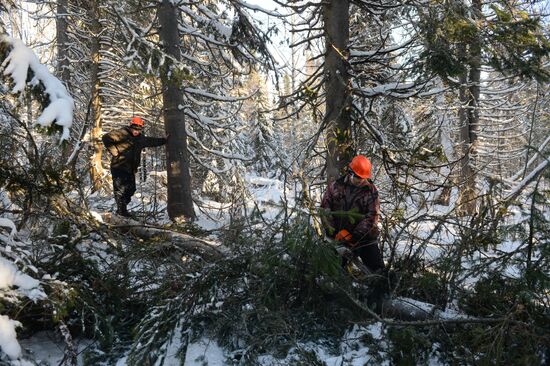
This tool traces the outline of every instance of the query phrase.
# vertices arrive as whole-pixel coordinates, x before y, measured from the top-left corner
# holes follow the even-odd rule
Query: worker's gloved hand
[[[342,229],[336,234],[335,238],[337,241],[341,241],[350,242],[352,238],[352,234],[347,231],[346,229]]]

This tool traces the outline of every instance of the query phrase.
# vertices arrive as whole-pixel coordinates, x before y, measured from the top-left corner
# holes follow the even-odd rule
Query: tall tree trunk
[[[183,100],[183,95],[180,83],[182,82],[173,76],[177,74],[173,69],[177,67],[172,60],[166,59],[161,72],[161,79],[163,90],[163,113],[166,133],[170,136],[167,145],[168,205],[168,213],[171,220],[176,221],[182,217],[191,219],[195,217],[191,192],[191,183],[189,157],[187,147],[187,139],[186,126],[183,113],[178,109]],[[180,51],[181,42],[178,27],[178,21],[180,14],[179,8],[170,0],[163,0],[159,8],[160,38],[165,52],[178,62],[181,56]]]
[[[351,141],[351,102],[348,66],[349,53],[348,49],[349,35],[349,0],[328,0],[323,7],[324,27],[326,47],[325,63],[326,87],[326,111],[324,124],[327,132],[327,144],[328,148],[326,166],[328,180],[331,181],[336,179],[351,159],[353,153]]]
[[[456,172],[449,165],[444,167],[441,167],[439,173],[447,177],[443,187],[439,196],[435,199],[434,203],[440,205],[449,206],[452,192],[452,187],[456,184],[452,183],[457,181],[456,176]],[[456,154],[452,146],[451,128],[450,123],[447,119],[447,117],[443,117],[445,118],[442,122],[439,134],[439,138],[443,151],[447,161],[454,161]],[[439,105],[443,104],[443,95],[439,95],[436,102]]]
[[[69,90],[70,72],[69,66],[68,45],[69,42],[68,33],[67,10],[68,0],[57,0],[56,28],[57,50],[57,61],[56,74]]]
[[[476,212],[477,206],[477,199],[476,180],[477,172],[474,164],[477,153],[478,138],[477,133],[480,121],[479,116],[480,85],[481,77],[481,48],[480,39],[477,34],[470,43],[467,51],[468,57],[468,70],[467,77],[461,78],[460,95],[461,108],[460,110],[461,136],[463,143],[463,150],[464,156],[461,167],[461,173],[463,182],[462,189],[459,201],[460,211],[470,215]],[[473,19],[479,19],[481,12],[481,0],[473,0],[471,10]]]
[[[470,99],[468,87],[468,71],[466,71],[460,76],[459,97],[460,106],[458,113],[459,117],[460,135],[462,150],[462,157],[460,161],[460,178],[456,181],[460,182],[460,191],[458,204],[460,212],[468,213],[475,193],[471,184],[475,182],[473,168],[471,164],[471,156],[470,152],[471,144],[471,139],[468,108],[469,108],[469,99]]]
[[[100,9],[97,1],[89,1],[90,8],[91,28],[90,48],[91,52],[91,112],[90,114],[93,126],[91,132],[91,143],[93,151],[90,167],[90,175],[94,192],[102,188],[102,179],[104,172],[102,164],[102,157],[103,145],[101,140],[102,130],[102,102],[100,92],[101,87],[100,70],[101,57],[100,53],[101,41],[101,36]]]

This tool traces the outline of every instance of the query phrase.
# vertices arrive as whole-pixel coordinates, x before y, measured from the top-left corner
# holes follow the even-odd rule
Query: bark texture
[[[56,30],[57,48],[57,61],[56,74],[69,90],[70,88],[70,74],[68,50],[69,41],[68,32],[68,23],[67,19],[68,11],[67,13],[68,0],[57,0]]]
[[[101,55],[100,51],[101,45],[101,37],[102,27],[100,21],[100,4],[96,1],[91,1],[89,10],[91,22],[91,42],[90,46],[91,54],[91,66],[90,71],[91,89],[91,109],[90,113],[92,124],[91,136],[92,154],[90,168],[90,175],[94,191],[101,189],[104,172],[102,164],[102,157],[103,145],[101,140],[102,130],[102,102],[100,93],[101,89],[100,67],[101,61]]]
[[[323,8],[324,25],[326,48],[325,62],[326,92],[326,111],[324,124],[327,132],[327,159],[326,163],[327,177],[329,182],[338,178],[345,167],[351,159],[353,154],[351,140],[351,115],[350,76],[348,70],[349,64],[348,60],[349,56],[348,46],[349,40],[349,0],[331,0],[326,2]]]
[[[193,219],[195,215],[191,193],[191,181],[187,140],[186,125],[183,114],[179,107],[183,100],[183,93],[181,87],[181,80],[177,79],[178,72],[175,63],[180,61],[181,56],[180,51],[181,41],[178,29],[178,20],[180,16],[180,10],[170,0],[163,0],[159,7],[158,13],[160,26],[160,39],[163,45],[163,51],[172,58],[167,59],[161,71],[161,78],[163,90],[163,113],[166,133],[170,136],[167,145],[168,206],[168,213],[171,220],[176,221],[182,218]]]
[[[461,179],[462,183],[459,201],[460,212],[471,215],[476,212],[477,206],[476,173],[475,162],[477,152],[479,123],[480,125],[479,108],[480,92],[481,70],[481,47],[479,35],[475,35],[464,48],[465,55],[467,60],[467,70],[461,78],[461,84],[459,93],[461,106],[459,113],[459,117],[461,129],[460,132],[463,149],[463,157],[461,167]],[[479,18],[482,10],[481,0],[473,0],[471,7],[471,15],[473,19]]]

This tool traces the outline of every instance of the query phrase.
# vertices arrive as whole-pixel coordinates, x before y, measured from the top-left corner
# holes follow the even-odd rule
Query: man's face
[[[358,176],[350,169],[349,174],[348,172],[349,178],[349,180],[351,184],[358,187],[362,187],[366,185],[368,182],[368,178],[362,178]]]
[[[139,136],[141,133],[141,128],[137,128],[133,126],[132,125],[130,129],[132,134],[135,137]]]

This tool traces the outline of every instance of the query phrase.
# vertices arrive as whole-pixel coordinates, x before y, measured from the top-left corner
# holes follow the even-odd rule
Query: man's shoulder
[[[327,190],[333,190],[338,188],[338,187],[342,184],[338,183],[339,179],[335,179],[337,180],[329,181],[326,186]]]
[[[120,129],[115,129],[110,131],[103,136],[107,136],[113,140],[115,142],[123,140],[125,140],[132,134],[125,128],[118,128]]]
[[[347,176],[343,175],[341,176],[332,182],[333,185],[336,186],[344,186],[348,183],[346,181],[346,177]]]
[[[374,197],[378,197],[378,191],[376,187],[372,181],[370,179],[369,182],[366,186],[363,187],[364,192],[366,195],[370,195]]]
[[[339,178],[333,181],[328,184],[327,191],[331,191],[333,194],[337,192],[342,192],[344,191],[347,184],[345,180],[341,178]]]
[[[127,127],[124,127],[120,128],[113,129],[107,133],[111,134],[129,134],[130,132],[128,128]]]
[[[369,184],[367,185],[371,190],[376,192],[377,190],[377,188],[373,181],[369,179]]]

